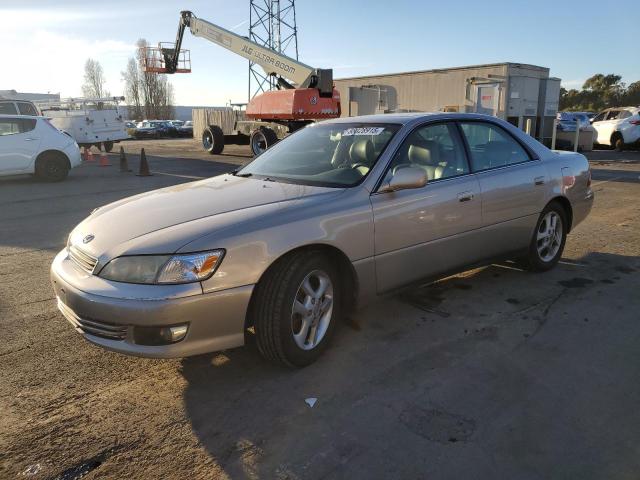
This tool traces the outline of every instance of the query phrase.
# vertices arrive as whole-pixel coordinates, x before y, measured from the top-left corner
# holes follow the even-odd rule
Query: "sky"
[[[596,73],[617,73],[628,84],[640,79],[640,51],[638,45],[640,14],[638,0],[616,0],[616,8],[604,8],[603,0],[501,0],[480,2],[467,0],[360,0],[296,0],[296,10],[300,61],[318,68],[333,68],[335,78],[500,62],[528,63],[551,68],[551,76],[560,77],[565,88],[579,88],[588,77]],[[135,42],[143,37],[151,44],[175,39],[180,10],[191,10],[197,16],[243,35],[248,35],[249,0],[102,0],[0,0],[0,89],[14,89],[22,92],[59,93],[64,97],[81,96],[84,63],[91,57],[102,64],[111,95],[122,95],[124,86],[121,76],[129,57],[135,56]],[[171,75],[177,105],[223,105],[247,100],[248,80],[247,61],[218,46],[192,36],[187,30],[183,46],[191,50],[192,73]]]

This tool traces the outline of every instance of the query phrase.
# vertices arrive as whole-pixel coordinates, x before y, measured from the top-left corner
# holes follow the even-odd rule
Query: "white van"
[[[107,152],[111,151],[115,143],[129,138],[125,120],[118,110],[118,103],[124,100],[124,97],[109,97],[107,98],[73,98],[63,99],[58,102],[40,103],[38,105],[43,115],[50,118],[52,124],[71,135],[80,147],[103,146]]]
[[[41,116],[11,115],[0,115],[0,176],[27,174],[33,174],[46,181],[60,181],[66,178],[71,168],[80,165],[81,161],[80,151],[78,145],[69,135],[62,132],[52,125],[48,119]]]

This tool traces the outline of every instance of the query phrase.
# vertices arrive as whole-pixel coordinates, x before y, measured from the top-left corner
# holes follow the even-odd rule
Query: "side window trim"
[[[378,190],[382,184],[396,156],[400,151],[404,144],[414,133],[423,128],[444,124],[450,125],[455,133],[454,134],[453,142],[455,143],[457,137],[460,146],[462,150],[464,160],[469,170],[467,173],[449,177],[431,180],[428,182],[427,186],[434,182],[444,181],[454,179],[473,174],[471,166],[470,158],[467,154],[466,140],[455,120],[442,119],[444,120],[428,120],[417,125],[410,131],[405,136],[392,153],[381,175],[375,185],[371,194],[379,194]]]
[[[495,122],[488,120],[468,119],[470,120],[457,120],[456,123],[460,134],[464,143],[465,148],[465,152],[468,158],[468,162],[470,167],[470,172],[474,174],[484,172],[507,168],[524,164],[534,161],[540,160],[540,157],[519,139]],[[490,125],[498,129],[519,145],[520,145],[530,159],[521,162],[479,170],[475,170],[473,167],[473,163],[471,160],[471,150],[466,137],[462,128],[462,123],[482,123]]]

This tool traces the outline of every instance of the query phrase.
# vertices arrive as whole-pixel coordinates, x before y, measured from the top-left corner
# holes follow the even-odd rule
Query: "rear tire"
[[[270,128],[266,127],[260,127],[252,132],[250,138],[250,144],[253,155],[256,156],[264,152],[279,140],[274,130]]]
[[[266,359],[292,367],[303,367],[312,363],[318,358],[327,346],[341,316],[341,285],[337,269],[327,258],[318,252],[308,251],[293,254],[283,259],[265,275],[256,288],[251,310],[251,319],[255,329],[257,346],[260,352]]]
[[[61,154],[55,154],[48,154],[38,159],[36,169],[36,176],[42,180],[49,182],[58,182],[67,178],[70,169],[68,160]]]
[[[568,227],[567,214],[560,203],[554,201],[549,203],[541,213],[532,236],[529,248],[529,252],[524,264],[529,270],[539,272],[547,271],[551,269],[557,264],[561,257],[565,246]]]
[[[224,149],[224,134],[221,128],[217,125],[213,125],[205,129],[202,135],[202,140],[203,148],[211,154],[220,154]]]
[[[624,149],[624,142],[623,137],[619,133],[615,133],[612,137],[611,143],[614,149],[618,152],[622,152]]]

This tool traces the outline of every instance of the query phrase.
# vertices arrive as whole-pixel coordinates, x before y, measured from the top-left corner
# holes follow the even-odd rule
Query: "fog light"
[[[184,338],[188,330],[188,324],[162,327],[134,327],[134,339],[135,343],[140,345],[155,346],[171,344],[178,342]]]

